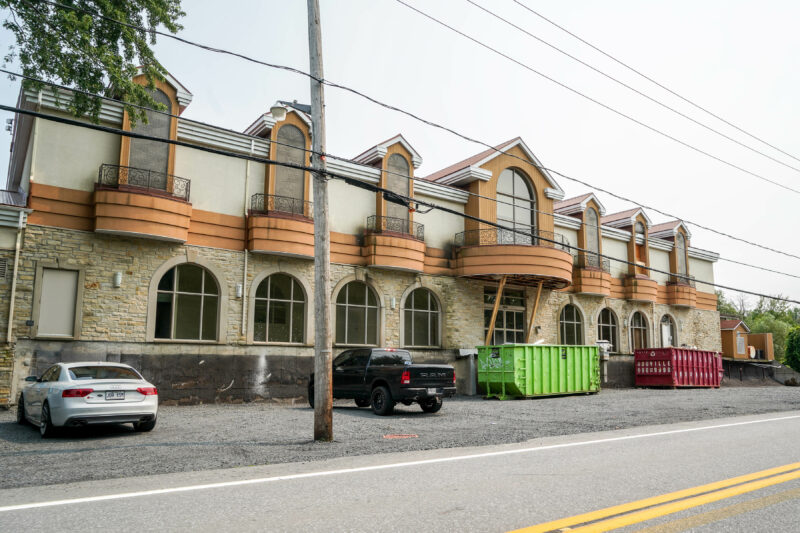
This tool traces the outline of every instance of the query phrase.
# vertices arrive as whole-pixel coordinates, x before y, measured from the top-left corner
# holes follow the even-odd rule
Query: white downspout
[[[241,331],[242,336],[246,338],[247,332],[247,308],[248,296],[247,286],[248,260],[247,225],[249,184],[251,161],[247,159],[246,164],[246,171],[244,189],[244,205],[243,209],[245,221],[245,237],[244,262],[242,288],[242,308]],[[250,153],[251,157],[254,153],[254,140],[251,140]]]
[[[17,282],[17,274],[21,244],[21,238],[24,218],[25,214],[23,210],[20,210],[18,224],[15,247],[15,253],[12,274],[12,281],[9,306],[8,321],[6,333],[6,342],[10,344],[13,342],[13,324],[15,301],[15,297]]]

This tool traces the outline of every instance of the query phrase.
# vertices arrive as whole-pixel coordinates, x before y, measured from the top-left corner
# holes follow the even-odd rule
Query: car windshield
[[[142,378],[133,369],[124,367],[112,366],[85,366],[83,367],[73,367],[69,368],[69,375],[72,380],[97,379],[111,379],[134,380],[141,380]]]

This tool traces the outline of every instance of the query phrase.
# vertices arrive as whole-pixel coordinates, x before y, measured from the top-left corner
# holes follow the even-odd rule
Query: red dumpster
[[[639,349],[635,351],[635,386],[700,387],[719,387],[723,372],[721,356],[717,352],[684,348],[668,347],[670,348],[651,348]]]

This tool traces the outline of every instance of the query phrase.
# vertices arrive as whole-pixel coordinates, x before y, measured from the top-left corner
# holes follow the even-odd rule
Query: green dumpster
[[[599,355],[597,346],[546,345],[531,344],[508,344],[497,346],[478,346],[478,385],[488,397],[496,397],[503,399],[510,397],[528,397],[596,392],[600,389]]]

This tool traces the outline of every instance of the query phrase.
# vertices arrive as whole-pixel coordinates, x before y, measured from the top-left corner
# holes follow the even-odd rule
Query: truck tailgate
[[[445,387],[454,387],[454,368],[448,365],[412,365],[405,366],[410,373],[410,387],[440,388]]]

